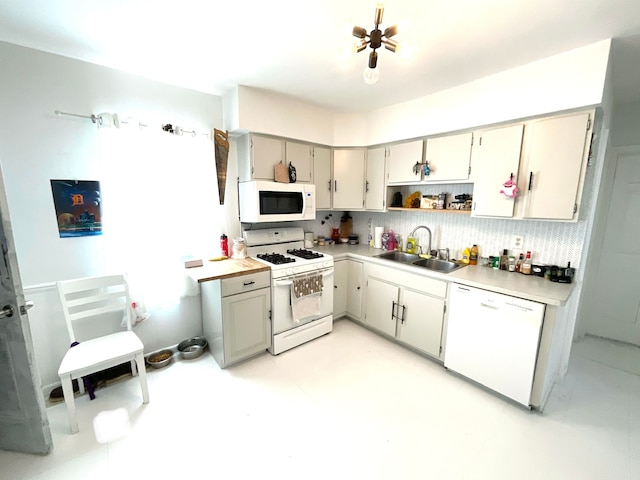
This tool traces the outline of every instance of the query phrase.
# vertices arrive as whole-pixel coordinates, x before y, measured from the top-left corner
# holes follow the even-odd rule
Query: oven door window
[[[259,196],[260,214],[265,215],[299,214],[303,213],[303,196],[302,192],[289,192],[267,191],[260,191]]]

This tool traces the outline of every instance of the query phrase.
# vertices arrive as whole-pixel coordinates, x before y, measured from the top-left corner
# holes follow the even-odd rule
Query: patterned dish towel
[[[294,323],[299,323],[301,319],[319,315],[321,310],[321,301],[323,286],[323,279],[322,275],[314,275],[292,280],[291,291],[291,297],[292,315]]]

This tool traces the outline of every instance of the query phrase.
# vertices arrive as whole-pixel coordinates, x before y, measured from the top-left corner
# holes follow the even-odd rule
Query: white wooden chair
[[[70,344],[77,341],[74,329],[74,322],[78,328],[81,322],[93,317],[104,316],[112,312],[122,312],[126,318],[126,330],[89,339],[82,339],[78,345],[69,348],[62,361],[58,371],[61,381],[72,434],[78,432],[78,426],[72,380],[77,378],[80,391],[84,392],[81,377],[130,361],[133,374],[139,376],[144,404],[149,403],[149,398],[142,342],[132,330],[131,311],[131,300],[127,284],[122,275],[92,277],[56,282],[70,338]]]

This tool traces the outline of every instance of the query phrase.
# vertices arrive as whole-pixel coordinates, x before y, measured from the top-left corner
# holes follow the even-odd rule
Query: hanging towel
[[[321,310],[321,301],[323,285],[323,280],[322,275],[313,275],[293,280],[291,286],[291,297],[292,315],[294,323],[299,323],[301,319],[319,315]]]

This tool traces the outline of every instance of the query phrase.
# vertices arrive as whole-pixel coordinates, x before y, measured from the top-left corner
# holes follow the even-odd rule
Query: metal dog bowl
[[[157,369],[162,368],[167,366],[171,363],[173,355],[172,351],[168,349],[165,349],[152,354],[147,358],[147,363],[152,367]]]
[[[207,340],[203,337],[193,337],[179,343],[177,348],[182,358],[187,360],[194,359],[200,356],[204,351],[208,345]]]

